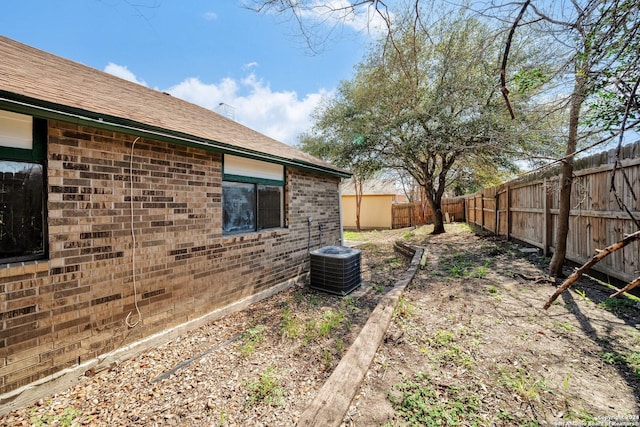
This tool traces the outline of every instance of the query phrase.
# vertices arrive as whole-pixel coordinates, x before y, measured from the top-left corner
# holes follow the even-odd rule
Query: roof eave
[[[232,154],[253,159],[267,161],[342,178],[349,178],[352,174],[346,171],[325,166],[294,158],[291,159],[240,147],[218,141],[206,139],[183,133],[153,126],[119,117],[111,116],[63,105],[40,100],[11,92],[0,90],[0,109],[30,115],[41,118],[61,121],[129,134],[135,136],[145,137],[176,144],[226,154]]]

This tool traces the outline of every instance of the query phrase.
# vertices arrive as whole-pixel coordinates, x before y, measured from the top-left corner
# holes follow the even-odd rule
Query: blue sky
[[[211,109],[218,109],[221,102],[233,107],[234,116],[237,121],[288,144],[295,144],[298,135],[310,126],[310,115],[322,98],[333,91],[340,81],[351,78],[354,65],[360,61],[375,35],[364,28],[366,19],[357,19],[346,25],[334,28],[331,17],[324,16],[316,29],[325,35],[333,27],[332,37],[318,54],[313,54],[305,45],[293,22],[282,16],[260,14],[243,8],[240,1],[182,0],[23,0],[0,2],[0,34],[26,44],[174,95]]]

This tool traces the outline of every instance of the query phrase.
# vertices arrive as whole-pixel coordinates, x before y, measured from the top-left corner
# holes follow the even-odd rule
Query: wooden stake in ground
[[[582,276],[582,274],[594,265],[610,254],[624,247],[634,241],[640,239],[640,230],[639,230],[627,236],[622,240],[615,243],[598,252],[593,258],[583,265],[567,278],[551,297],[549,299],[543,308],[547,310],[557,298],[560,295]],[[630,290],[632,284],[638,280],[636,279],[626,287],[624,289],[629,288]]]

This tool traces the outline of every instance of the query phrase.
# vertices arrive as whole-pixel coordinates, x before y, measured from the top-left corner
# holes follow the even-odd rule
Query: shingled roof
[[[339,176],[349,176],[347,172],[244,126],[217,113],[162,92],[133,83],[103,72],[0,36],[0,108],[47,118],[65,119],[105,127],[113,127],[122,131],[164,139],[223,152],[237,154],[323,172]]]

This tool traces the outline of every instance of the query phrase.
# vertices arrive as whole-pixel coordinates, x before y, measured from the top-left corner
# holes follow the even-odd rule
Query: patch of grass
[[[273,366],[270,366],[262,372],[257,379],[246,384],[249,394],[245,403],[245,407],[250,407],[260,403],[270,406],[280,406],[284,404],[285,391],[280,384],[280,379]]]
[[[325,348],[323,350],[323,354],[324,364],[327,369],[329,369],[331,366],[333,358],[333,355],[329,349]]]
[[[395,384],[391,390],[387,392],[387,397],[396,412],[409,426],[437,426],[474,425],[478,421],[479,399],[474,393],[467,393],[463,390],[453,385],[437,385],[432,384],[429,377],[424,373],[420,373],[409,379],[405,379],[401,384]]]
[[[482,278],[480,279],[486,278],[486,277],[488,273],[488,269],[489,261],[485,261],[485,262],[482,266],[478,266],[474,268],[471,274],[471,277],[476,278]]]
[[[343,238],[346,240],[357,241],[361,240],[362,234],[363,233],[352,231],[343,231]]]
[[[528,402],[540,402],[540,393],[547,390],[544,378],[534,378],[528,371],[523,368],[518,368],[515,373],[503,369],[502,372],[501,379],[502,383],[512,390],[522,398]]]
[[[300,325],[298,319],[293,315],[288,307],[284,307],[283,312],[281,324],[281,333],[283,337],[294,339],[298,337],[300,332]]]
[[[498,287],[494,285],[492,285],[487,288],[487,292],[490,296],[498,301],[502,301],[503,299],[502,295],[500,295]]]
[[[256,347],[264,338],[264,333],[266,329],[266,325],[258,325],[254,327],[249,329],[242,334],[241,341],[240,350],[242,355],[246,357],[253,353]]]
[[[357,303],[356,299],[351,295],[346,295],[348,296],[343,297],[341,301],[341,306],[345,309],[354,312],[358,310]]]
[[[573,325],[571,323],[567,322],[562,322],[554,321],[553,324],[554,327],[558,329],[561,329],[565,331],[572,331],[575,329]]]
[[[385,264],[392,268],[398,268],[403,266],[404,264],[402,259],[398,257],[395,257],[385,260]]]
[[[323,313],[317,330],[318,336],[323,337],[328,335],[335,329],[341,326],[341,325],[345,319],[345,315],[342,311],[336,312],[328,310]]]
[[[603,361],[609,364],[621,365],[622,366],[626,365],[633,372],[636,377],[640,377],[640,353],[636,352],[620,353],[604,352],[600,352],[599,354]]]
[[[52,411],[39,415],[32,416],[30,420],[33,426],[75,426],[80,425],[75,421],[83,412],[72,407],[68,407],[61,413],[52,413]],[[32,410],[32,415],[35,410]]]
[[[441,329],[441,330],[436,331],[431,341],[432,345],[440,347],[448,346],[454,339],[454,334],[450,331]]]
[[[636,303],[634,300],[624,297],[619,297],[615,298],[607,298],[598,303],[598,307],[602,308],[613,313],[617,315],[631,315],[637,313]]]
[[[408,320],[414,315],[415,311],[415,306],[408,300],[402,295],[398,300],[396,306],[394,310],[394,315],[402,319]]]

